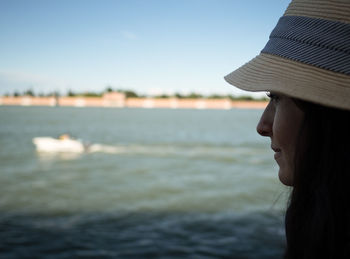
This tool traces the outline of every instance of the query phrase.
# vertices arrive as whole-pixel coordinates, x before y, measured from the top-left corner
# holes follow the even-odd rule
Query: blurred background
[[[22,101],[17,105],[0,105],[0,258],[258,258],[281,258],[284,247],[283,217],[289,192],[278,180],[277,171],[268,139],[261,137],[254,131],[263,109],[247,104],[244,109],[230,108],[152,108],[108,107],[34,106]],[[102,93],[118,91],[144,98],[238,98],[242,96],[261,99],[265,93],[252,94],[240,91],[226,83],[223,77],[258,54],[289,1],[182,0],[178,1],[100,1],[78,0],[72,1],[0,0],[0,94],[2,98],[84,96],[101,97]]]

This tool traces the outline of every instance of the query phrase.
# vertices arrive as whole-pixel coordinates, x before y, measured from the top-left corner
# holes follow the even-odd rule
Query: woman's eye
[[[270,99],[272,101],[277,102],[279,100],[279,96],[276,94],[269,92],[268,91],[267,95]]]

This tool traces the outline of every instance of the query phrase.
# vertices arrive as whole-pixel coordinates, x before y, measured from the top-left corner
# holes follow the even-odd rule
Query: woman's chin
[[[286,172],[287,171],[280,168],[279,171],[279,179],[281,183],[287,186],[293,186],[293,180],[290,173]]]

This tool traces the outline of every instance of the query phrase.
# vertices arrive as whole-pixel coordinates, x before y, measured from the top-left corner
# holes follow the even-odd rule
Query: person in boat
[[[59,136],[59,139],[62,140],[67,140],[71,139],[69,135],[70,134],[63,134]]]
[[[350,166],[349,160],[350,134],[350,0],[293,0],[271,33],[269,41],[258,56],[225,77],[227,82],[241,89],[251,91],[267,91],[270,101],[263,113],[256,129],[260,135],[270,138],[275,160],[279,166],[279,178],[282,183],[292,187],[285,217],[286,247],[284,258],[300,259],[305,258],[350,258]]]

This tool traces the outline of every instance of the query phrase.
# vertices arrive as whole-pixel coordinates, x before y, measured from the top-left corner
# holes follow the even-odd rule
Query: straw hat
[[[350,110],[350,0],[293,0],[271,34],[270,39],[265,47],[257,57],[225,77],[227,82],[241,89],[251,91],[271,91],[327,106]]]

